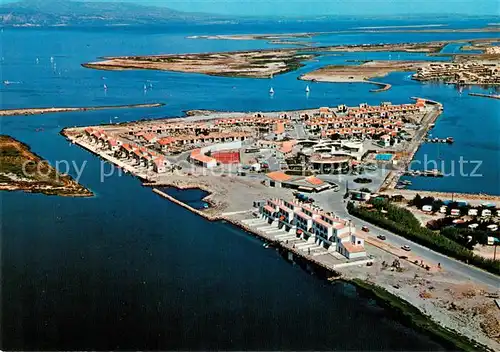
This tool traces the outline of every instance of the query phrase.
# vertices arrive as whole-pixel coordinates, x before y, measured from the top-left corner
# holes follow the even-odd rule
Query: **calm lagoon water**
[[[100,180],[100,169],[110,167],[80,148],[69,145],[59,134],[62,127],[181,115],[186,109],[249,110],[280,110],[366,102],[373,104],[388,100],[398,103],[408,102],[410,96],[421,96],[444,102],[445,111],[432,132],[437,136],[454,136],[454,146],[442,146],[438,157],[451,161],[462,155],[483,160],[483,178],[478,182],[466,182],[460,177],[414,180],[412,187],[443,190],[482,191],[498,194],[499,125],[497,117],[498,101],[467,96],[467,90],[460,94],[450,86],[420,84],[409,79],[409,73],[396,73],[380,79],[393,85],[391,90],[377,94],[369,93],[369,84],[311,84],[311,93],[305,96],[305,83],[296,79],[298,75],[327,63],[340,63],[348,59],[389,58],[387,53],[331,55],[318,58],[299,70],[268,80],[209,77],[204,75],[146,71],[107,72],[84,69],[80,64],[106,55],[143,54],[248,49],[271,46],[259,41],[215,41],[186,39],[186,35],[255,32],[267,33],[310,30],[307,24],[267,24],[244,27],[235,25],[116,30],[108,28],[76,29],[5,29],[2,35],[2,61],[1,80],[18,81],[22,83],[0,87],[1,108],[122,104],[164,101],[165,107],[154,109],[137,109],[1,118],[1,133],[8,134],[30,145],[34,151],[51,161],[67,160],[85,168],[80,181],[98,195],[90,199],[72,199],[20,193],[1,193],[2,318],[2,349],[169,349],[346,350],[443,350],[442,346],[423,335],[402,325],[386,310],[359,294],[353,286],[344,284],[328,285],[283,260],[275,251],[263,248],[261,242],[238,230],[220,223],[210,223],[152,193],[131,176],[114,175]],[[381,38],[357,33],[327,37],[338,43],[378,42]],[[390,41],[426,41],[428,35],[384,34]],[[439,153],[434,145],[424,145],[416,158]],[[392,53],[391,59],[424,58],[421,54]],[[355,22],[340,25],[322,24],[316,28],[351,28]],[[176,195],[197,203],[201,195],[180,193]],[[142,86],[149,79],[155,87],[144,95]],[[271,99],[267,93],[271,84],[277,92]],[[442,39],[445,35],[433,34],[431,39]]]

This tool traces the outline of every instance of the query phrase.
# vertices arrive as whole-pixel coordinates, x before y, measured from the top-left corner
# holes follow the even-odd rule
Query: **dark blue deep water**
[[[256,32],[266,33],[313,30],[295,23],[240,27],[228,25],[179,28],[5,29],[1,35],[1,80],[17,81],[22,83],[0,87],[1,108],[97,105],[164,102],[166,106],[156,109],[137,109],[0,118],[1,133],[10,135],[30,145],[35,152],[53,162],[64,160],[85,167],[80,181],[97,194],[92,199],[72,199],[16,192],[1,194],[2,349],[155,350],[175,349],[330,350],[443,350],[441,346],[426,336],[402,325],[387,311],[346,284],[327,284],[283,260],[275,251],[263,248],[258,240],[222,223],[210,223],[159,197],[130,176],[114,175],[101,180],[100,169],[110,167],[80,148],[70,145],[58,134],[63,127],[180,115],[186,109],[251,110],[279,110],[365,102],[374,104],[388,100],[398,103],[408,102],[410,96],[420,96],[442,101],[446,109],[432,133],[442,136],[453,135],[456,142],[453,146],[424,145],[416,156],[436,155],[448,161],[461,156],[483,160],[481,180],[466,183],[462,177],[414,180],[412,187],[452,191],[500,193],[498,186],[499,134],[498,101],[460,94],[451,86],[421,84],[408,79],[409,73],[392,74],[380,80],[393,85],[391,90],[377,94],[370,93],[368,84],[312,84],[309,97],[304,94],[305,83],[296,79],[298,75],[328,63],[340,63],[350,59],[388,59],[388,53],[326,55],[298,70],[275,78],[272,83],[276,93],[272,99],[267,95],[271,81],[149,71],[104,72],[82,68],[80,64],[106,55],[145,54],[250,49],[271,46],[261,41],[215,41],[186,39],[186,35]],[[327,44],[376,42],[422,41],[447,38],[468,39],[487,35],[470,33],[416,34],[387,33],[378,35],[356,34],[328,35],[315,40]],[[178,192],[176,196],[197,204],[201,195]],[[427,58],[421,54],[392,53],[392,58]],[[154,89],[144,94],[142,87],[147,80],[154,82]],[[322,30],[335,29],[335,24],[321,24]],[[104,81],[108,87],[107,93],[102,88]],[[68,172],[77,175],[73,166]],[[478,92],[489,91],[473,87]]]

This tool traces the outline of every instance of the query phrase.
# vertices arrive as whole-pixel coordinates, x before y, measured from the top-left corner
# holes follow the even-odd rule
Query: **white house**
[[[348,236],[339,236],[337,243],[338,244],[337,251],[349,259],[353,259],[366,257],[366,251],[364,245],[364,240],[361,235],[356,234],[352,234]]]
[[[487,226],[487,229],[490,231],[497,231],[498,229],[498,225],[496,224],[491,224]]]
[[[422,211],[427,212],[432,212],[432,205],[426,205],[422,206]]]
[[[472,208],[468,210],[468,215],[471,216],[477,216],[478,214],[478,209]]]
[[[481,216],[486,217],[492,216],[491,215],[491,210],[489,209],[483,209],[481,213]]]
[[[384,147],[390,147],[391,136],[390,138],[390,136],[386,134],[387,135],[383,135],[380,137],[379,144]]]

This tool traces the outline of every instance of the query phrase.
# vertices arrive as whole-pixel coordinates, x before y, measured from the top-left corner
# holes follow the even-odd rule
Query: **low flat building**
[[[323,181],[315,176],[310,176],[306,177],[302,176],[294,176],[288,175],[282,171],[274,171],[266,174],[266,179],[263,183],[269,187],[286,188],[307,192],[320,192],[332,188],[332,185],[328,183]]]

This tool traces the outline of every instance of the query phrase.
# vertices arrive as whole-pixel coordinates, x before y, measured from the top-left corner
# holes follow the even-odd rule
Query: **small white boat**
[[[308,94],[310,91],[310,89],[308,85],[307,85],[305,90]]]
[[[148,90],[147,89],[147,87],[145,83],[143,86],[144,91]]]
[[[104,90],[107,90],[108,88],[106,84],[103,85]]]
[[[269,91],[269,94],[273,95],[274,93],[274,89],[271,87]]]

